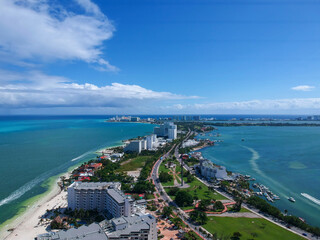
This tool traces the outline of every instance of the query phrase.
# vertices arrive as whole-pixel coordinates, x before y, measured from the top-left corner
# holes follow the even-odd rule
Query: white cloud
[[[188,113],[202,113],[206,114],[217,113],[233,113],[237,112],[248,113],[283,113],[288,112],[297,113],[306,110],[313,110],[320,111],[320,98],[296,98],[294,99],[286,99],[264,100],[253,100],[249,101],[229,102],[216,102],[212,103],[200,104],[189,104],[185,105],[177,104],[170,106],[166,107],[167,110],[176,111],[188,111]]]
[[[24,61],[32,61],[36,62],[40,59],[45,60],[78,60],[97,65],[99,70],[110,71],[115,71],[119,70],[102,57],[102,45],[104,41],[110,39],[113,35],[115,28],[105,15],[100,10],[98,6],[89,0],[79,0],[75,1],[84,9],[85,14],[76,14],[60,6],[53,5],[53,3],[45,0],[40,1],[28,0],[0,0],[0,30],[1,34],[0,43],[0,56],[3,61],[19,62]]]
[[[290,89],[297,91],[310,91],[314,89],[315,88],[314,86],[304,85],[298,85],[300,86],[293,87]]]
[[[70,80],[63,77],[55,76],[49,76],[37,71],[22,73],[12,73],[8,71],[0,70],[0,82],[3,82],[0,86],[0,107],[5,108],[30,108],[53,107],[113,107],[118,108],[129,107],[136,108],[141,105],[149,105],[155,101],[177,100],[182,99],[195,98],[197,97],[188,97],[168,92],[159,92],[144,88],[137,85],[129,85],[117,83],[112,83],[111,85],[99,86],[89,83],[81,84],[75,83]]]

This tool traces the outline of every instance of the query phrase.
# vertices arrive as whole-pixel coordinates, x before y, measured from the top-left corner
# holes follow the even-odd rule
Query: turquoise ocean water
[[[320,227],[320,127],[269,127],[221,127],[216,131],[213,132],[213,136],[203,136],[199,138],[223,139],[223,142],[217,144],[213,147],[209,147],[202,150],[203,156],[217,164],[226,166],[228,170],[244,174],[248,174],[255,178],[257,182],[261,183],[269,187],[271,191],[280,196],[281,200],[276,201],[274,205],[281,210],[287,209],[289,213],[296,215],[305,219],[309,224]],[[290,196],[294,197],[297,202],[291,203],[286,199]],[[220,133],[221,137],[213,137],[216,132]]]
[[[43,117],[40,119],[27,118],[27,119],[20,118],[0,119],[0,126],[0,221],[0,225],[9,219],[13,218],[24,207],[26,200],[45,192],[49,186],[42,184],[51,177],[66,172],[68,168],[95,157],[95,151],[103,147],[119,145],[122,140],[148,134],[152,132],[154,126],[150,124],[130,123],[107,123],[101,118],[90,118],[86,117],[68,118],[47,118]]]

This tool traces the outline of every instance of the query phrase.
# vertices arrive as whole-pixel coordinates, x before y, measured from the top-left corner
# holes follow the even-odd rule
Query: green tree
[[[217,201],[215,202],[213,207],[215,211],[222,211],[224,208],[224,206],[221,201]]]
[[[191,194],[183,190],[180,190],[176,195],[175,201],[176,203],[179,207],[191,206],[193,203],[193,198]]]
[[[196,209],[190,213],[190,219],[194,221],[195,222],[199,223],[201,225],[205,224],[208,220],[207,214],[204,212],[202,212],[197,209]]]
[[[233,240],[240,240],[241,235],[242,236],[240,232],[234,232],[230,239]]]
[[[177,217],[176,217],[172,219],[173,224],[177,227],[180,228],[183,226],[183,222],[181,218]]]
[[[172,213],[172,208],[168,206],[166,206],[163,208],[162,215],[165,217],[170,217]]]
[[[204,199],[202,200],[201,200],[198,206],[198,209],[201,211],[207,211],[210,204],[210,200],[208,199]]]
[[[172,181],[173,180],[173,176],[165,172],[161,172],[159,175],[159,178],[160,182],[164,182],[163,183]]]

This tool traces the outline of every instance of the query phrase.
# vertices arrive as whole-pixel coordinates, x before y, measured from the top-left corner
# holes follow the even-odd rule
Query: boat
[[[292,202],[295,202],[295,199],[293,197],[289,197],[288,200]]]
[[[280,200],[280,197],[276,195],[273,195],[273,199],[276,200]]]

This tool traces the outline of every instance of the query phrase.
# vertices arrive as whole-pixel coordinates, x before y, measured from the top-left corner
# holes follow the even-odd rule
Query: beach
[[[27,119],[23,121],[19,118],[8,121],[0,121],[0,131],[3,135],[0,139],[0,151],[2,155],[0,161],[1,165],[6,167],[0,168],[0,178],[1,182],[6,183],[0,186],[0,239],[9,234],[7,230],[17,225],[30,209],[37,210],[36,206],[48,201],[58,193],[54,188],[58,177],[64,173],[71,171],[78,165],[91,159],[95,159],[98,151],[107,147],[115,147],[123,144],[123,140],[145,135],[152,131],[152,125],[148,124],[108,123],[104,122],[102,118],[92,118],[88,119],[81,117],[70,119],[63,117],[56,119],[52,119],[45,117],[37,119]]]
[[[31,206],[20,216],[4,227],[2,232],[0,234],[0,239],[10,240],[12,239],[17,240],[34,239],[37,235],[42,233],[46,233],[47,224],[40,224],[40,218],[45,214],[47,209],[50,209],[59,207],[67,207],[67,202],[66,198],[67,196],[67,192],[61,190],[57,183],[60,178],[56,179],[55,183],[47,194],[42,198],[37,201]],[[68,173],[61,175],[67,177],[68,177]],[[8,231],[8,229],[15,229],[12,231]]]
[[[55,179],[47,192],[46,192],[28,207],[26,211],[9,223],[1,228],[2,232],[0,234],[0,239],[11,240],[17,240],[34,239],[37,235],[45,233],[51,229],[49,225],[51,221],[47,223],[44,221],[40,222],[41,217],[46,214],[47,210],[59,208],[67,208],[67,191],[62,190],[58,184],[61,177],[69,178],[73,170],[79,167],[82,163],[78,163],[76,166],[72,167],[65,173],[55,177]],[[96,153],[105,153],[116,147],[123,146],[119,144],[114,145],[109,147],[105,147],[96,151]],[[7,231],[11,229],[14,231]]]

